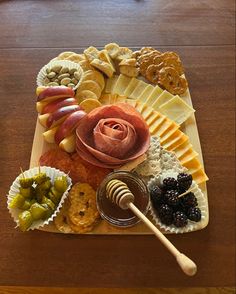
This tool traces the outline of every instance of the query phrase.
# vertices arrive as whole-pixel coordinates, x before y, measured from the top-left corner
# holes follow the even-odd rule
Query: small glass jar
[[[147,214],[149,208],[150,198],[148,189],[146,185],[142,179],[136,175],[132,173],[124,171],[117,171],[109,174],[103,181],[97,191],[97,207],[103,219],[107,221],[112,225],[120,227],[129,227],[137,224],[140,220],[130,209],[124,210],[114,203],[109,200],[106,195],[106,186],[109,181],[113,179],[117,179],[122,181],[127,184],[128,187],[135,197],[134,203],[141,212],[145,215]]]

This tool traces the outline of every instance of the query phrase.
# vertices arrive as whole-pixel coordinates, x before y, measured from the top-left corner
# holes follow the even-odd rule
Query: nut
[[[70,83],[66,86],[72,88],[72,89],[76,86],[72,83]]]
[[[79,80],[81,76],[80,72],[76,71],[75,73],[74,71],[74,77],[78,80]]]
[[[56,73],[52,71],[51,72],[47,74],[47,77],[50,79],[54,78],[56,75]]]
[[[70,82],[71,84],[71,79],[67,77],[65,78],[63,78],[60,83],[62,84],[60,85],[65,85],[65,86],[69,84]]]
[[[48,86],[58,86],[60,85],[56,82],[51,82],[46,85]]]
[[[76,85],[78,84],[78,80],[74,78],[72,78],[72,83]]]
[[[73,68],[69,70],[69,72],[72,76],[74,73],[75,72],[78,70],[75,68]]]
[[[63,66],[57,65],[56,65],[52,67],[51,70],[52,71],[56,73],[59,73],[61,71],[62,67]]]
[[[69,78],[70,76],[70,74],[68,73],[63,73],[65,74],[60,74],[58,77],[59,82],[60,81],[65,78]]]
[[[65,67],[60,70],[60,74],[68,73],[69,72],[69,68]]]

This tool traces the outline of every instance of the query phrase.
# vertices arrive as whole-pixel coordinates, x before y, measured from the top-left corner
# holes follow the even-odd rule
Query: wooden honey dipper
[[[107,198],[117,205],[123,209],[131,209],[133,213],[145,223],[153,232],[156,236],[169,251],[173,254],[184,273],[190,276],[195,275],[197,271],[197,267],[195,263],[189,258],[185,255],[179,251],[177,249],[162,233],[159,229],[157,229],[147,217],[133,204],[135,197],[124,182],[115,179],[108,182],[106,186],[106,192]]]

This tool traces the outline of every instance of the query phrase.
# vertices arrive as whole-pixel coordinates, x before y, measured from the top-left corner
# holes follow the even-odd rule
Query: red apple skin
[[[51,128],[57,125],[62,122],[63,118],[67,119],[65,118],[68,116],[72,113],[81,109],[80,108],[78,105],[68,105],[70,106],[65,106],[61,108],[50,114],[47,120],[47,128]]]
[[[63,98],[74,97],[75,93],[74,90],[68,87],[61,86],[55,87],[49,87],[44,90],[38,95],[37,100],[38,101],[47,101],[54,100],[58,98]]]
[[[72,97],[68,98],[62,98],[58,99],[55,101],[49,102],[51,103],[46,104],[42,110],[42,114],[48,113],[52,113],[61,108],[65,106],[74,105],[78,105],[78,103],[76,99]]]
[[[56,144],[58,144],[59,145],[62,140],[67,137],[71,135],[71,133],[75,130],[78,125],[80,121],[86,114],[83,110],[79,110],[75,112],[74,112],[67,117],[64,121],[58,128],[56,132],[54,137]]]

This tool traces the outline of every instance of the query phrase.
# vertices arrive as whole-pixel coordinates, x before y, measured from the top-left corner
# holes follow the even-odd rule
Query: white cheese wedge
[[[146,119],[146,123],[150,126],[149,127],[153,124],[155,124],[157,127],[158,121],[160,122],[163,121],[164,116],[160,115],[161,114],[155,111],[148,117],[150,118]]]
[[[108,93],[112,93],[114,85],[115,85],[117,80],[119,76],[117,75],[113,75],[112,77],[107,79],[106,84],[105,91],[103,92]]]
[[[138,110],[141,114],[147,107],[147,105],[146,104],[142,102],[138,99],[136,105],[137,112]]]
[[[174,96],[174,97],[165,103],[161,105],[160,104],[159,111],[165,115],[169,118],[176,122],[176,123],[181,124],[187,120],[194,112],[195,110],[191,107],[178,96]]]
[[[134,99],[126,99],[126,103],[130,104],[131,106],[136,107],[137,101]]]
[[[146,120],[150,117],[153,112],[154,114],[154,110],[150,107],[146,107],[146,109],[145,107],[141,113],[144,119]]]
[[[148,84],[141,80],[139,80],[137,84],[136,85],[136,86],[133,91],[129,96],[129,98],[135,99],[139,99],[138,98],[143,91],[147,88]]]
[[[126,103],[127,96],[126,98],[126,96],[118,95],[117,96],[115,102],[116,103]]]
[[[138,79],[134,78],[133,77],[130,81],[123,94],[128,97],[129,97],[131,93],[132,93],[139,81]]]
[[[170,100],[175,96],[169,92],[165,90],[164,90],[152,105],[152,106],[155,110],[159,111],[159,107],[164,103],[165,103]]]
[[[125,90],[130,82],[131,80],[131,78],[126,76],[122,74],[120,74],[116,82],[116,83],[113,88],[113,93],[120,94],[118,95],[123,95]]]
[[[153,86],[149,84],[148,86],[147,84],[147,86],[139,96],[138,99],[143,102],[146,102],[147,98],[149,97],[151,93],[154,89],[154,86]]]
[[[149,96],[148,96],[146,101],[145,102],[149,105],[147,106],[152,106],[152,105],[161,94],[163,91],[159,86],[155,86],[153,90]]]

